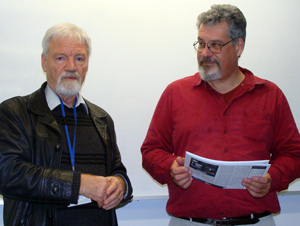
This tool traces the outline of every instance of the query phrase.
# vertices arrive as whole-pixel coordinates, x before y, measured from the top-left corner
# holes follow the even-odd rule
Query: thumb
[[[179,166],[183,166],[184,165],[184,161],[185,159],[179,156],[179,157],[176,158],[176,160]]]

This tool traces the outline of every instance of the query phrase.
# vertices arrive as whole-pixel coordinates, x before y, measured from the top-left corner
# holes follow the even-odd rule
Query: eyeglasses
[[[204,51],[206,44],[208,48],[212,53],[217,54],[221,52],[223,47],[233,41],[239,38],[234,38],[236,39],[232,39],[224,44],[219,43],[214,41],[208,42],[206,43],[201,41],[199,44],[199,41],[195,41],[193,44],[194,47],[197,52],[202,53]]]

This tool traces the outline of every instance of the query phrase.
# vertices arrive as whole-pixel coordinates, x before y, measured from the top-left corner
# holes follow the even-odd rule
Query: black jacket
[[[44,83],[40,89],[30,95],[23,97],[17,97],[4,101],[0,106],[0,194],[3,195],[4,203],[4,208],[3,217],[5,226],[12,225],[34,225],[39,226],[53,225],[55,221],[56,204],[67,204],[72,202],[79,192],[80,174],[76,172],[59,170],[60,166],[62,152],[61,147],[62,142],[59,127],[47,104],[44,92],[47,83]],[[127,180],[129,194],[126,199],[121,202],[127,203],[132,196],[132,188],[124,166],[121,161],[120,154],[116,142],[114,127],[111,117],[101,108],[85,100],[89,110],[89,113],[106,147],[108,159],[107,160],[107,175],[121,174]],[[115,214],[115,210],[112,210],[113,225],[117,225]]]

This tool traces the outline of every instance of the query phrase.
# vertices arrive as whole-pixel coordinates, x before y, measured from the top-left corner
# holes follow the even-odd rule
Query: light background
[[[38,89],[45,79],[40,63],[41,47],[41,41],[47,29],[55,24],[63,22],[71,22],[86,30],[92,40],[92,53],[88,75],[82,91],[84,97],[108,111],[114,120],[117,134],[118,144],[121,151],[123,161],[126,166],[133,184],[135,199],[141,199],[167,195],[167,187],[158,185],[151,178],[141,167],[140,147],[144,139],[154,110],[158,100],[165,87],[174,80],[194,74],[197,70],[196,54],[191,44],[197,39],[196,18],[200,12],[208,10],[212,4],[227,3],[238,6],[243,12],[247,20],[247,34],[245,50],[240,60],[240,65],[249,69],[257,76],[273,81],[283,90],[286,95],[298,126],[300,125],[299,88],[299,51],[300,47],[299,36],[300,32],[298,24],[300,17],[298,10],[300,6],[300,2],[296,0],[239,0],[217,1],[191,0],[88,0],[84,1],[74,0],[53,0],[49,1],[31,0],[0,1],[0,102],[8,98],[18,95],[26,95]]]

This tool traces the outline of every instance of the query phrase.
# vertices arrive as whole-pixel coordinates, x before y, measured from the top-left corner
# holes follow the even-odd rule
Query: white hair
[[[87,51],[88,57],[90,56],[91,52],[91,40],[85,31],[82,29],[73,24],[69,23],[63,23],[55,25],[48,29],[42,41],[43,55],[46,57],[48,54],[49,48],[49,44],[51,40],[63,39],[67,37],[75,39],[75,41],[79,40],[81,44],[82,43],[85,43],[87,47]]]

